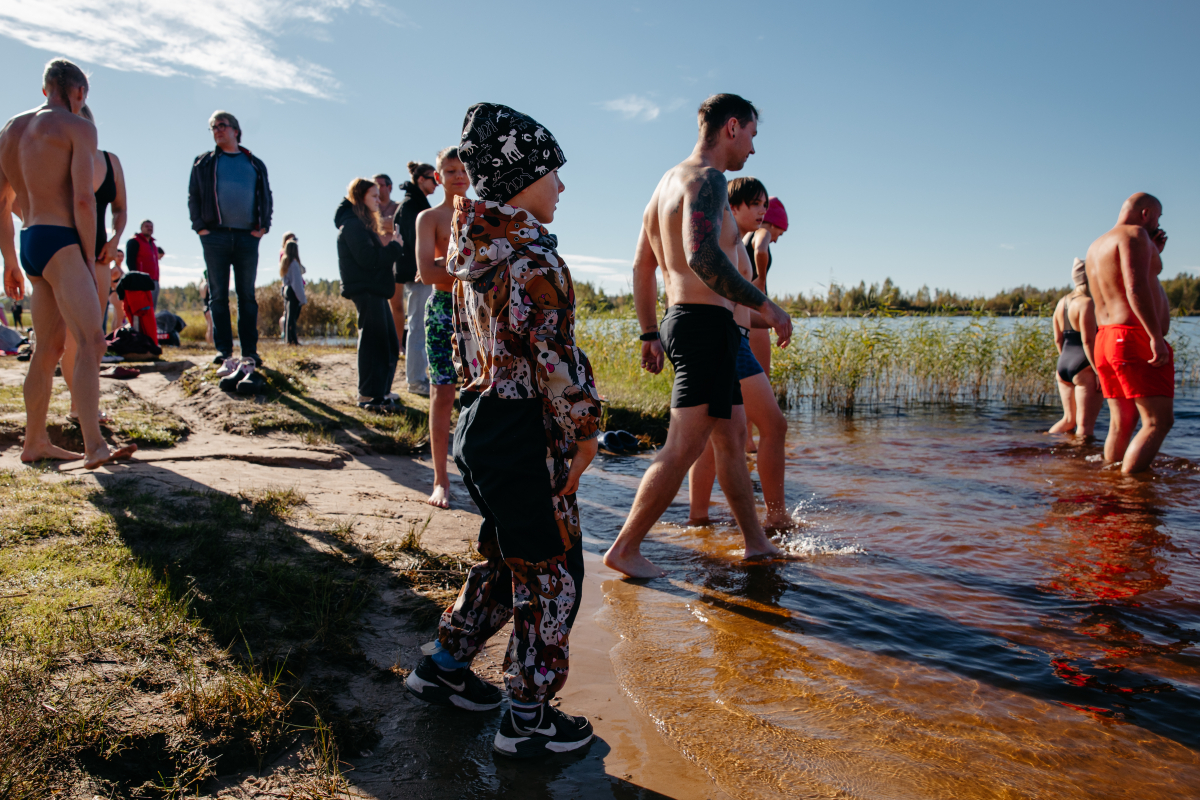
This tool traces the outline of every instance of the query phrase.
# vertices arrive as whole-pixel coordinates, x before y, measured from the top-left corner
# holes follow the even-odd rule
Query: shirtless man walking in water
[[[42,80],[46,104],[12,118],[0,132],[0,250],[3,254],[5,291],[16,300],[24,296],[24,279],[18,266],[11,213],[22,218],[20,263],[34,287],[31,310],[37,343],[24,384],[27,424],[22,461],[84,459],[84,468],[93,469],[112,460],[133,454],[136,444],[111,452],[103,439],[98,422],[99,366],[105,348],[93,255],[97,221],[93,181],[97,134],[94,124],[78,115],[87,98],[88,80],[80,68],[63,58],[48,63]],[[52,445],[45,427],[55,367],[63,354],[68,332],[78,344],[72,386],[86,453],[78,454]]]
[[[1168,238],[1159,225],[1163,204],[1150,194],[1136,193],[1124,202],[1116,225],[1090,245],[1086,259],[1087,282],[1092,294],[1098,328],[1094,348],[1095,368],[1110,409],[1110,428],[1103,453],[1107,463],[1121,462],[1121,471],[1126,474],[1147,470],[1173,424],[1174,369],[1173,350],[1164,338],[1170,326],[1169,304],[1158,277],[1163,267],[1160,255]],[[1132,435],[1140,415],[1142,426],[1136,437]]]
[[[745,558],[781,554],[758,522],[750,476],[745,464],[746,419],[735,369],[741,335],[731,312],[738,303],[755,311],[776,331],[781,348],[789,342],[792,328],[789,316],[739,273],[736,265],[741,247],[723,172],[740,170],[754,150],[752,141],[757,131],[757,111],[751,103],[736,95],[718,94],[705,101],[699,109],[700,136],[691,156],[665,174],[645,210],[633,268],[635,305],[642,331],[642,367],[658,374],[667,355],[675,369],[668,440],[643,477],[627,521],[603,560],[606,565],[636,579],[658,577],[666,574],[640,553],[640,543],[675,497],[687,472],[712,438],[718,476],[746,543]],[[669,307],[662,322],[661,343],[656,319],[656,268],[662,265]]]

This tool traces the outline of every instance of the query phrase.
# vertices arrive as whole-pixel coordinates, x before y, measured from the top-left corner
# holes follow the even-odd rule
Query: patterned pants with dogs
[[[546,464],[546,439],[542,401],[535,399],[511,400],[463,392],[459,422],[454,437],[453,452],[467,488],[483,516],[477,547],[485,561],[472,567],[455,603],[441,615],[438,638],[453,659],[469,663],[489,639],[512,618],[514,626],[504,661],[505,682],[510,698],[520,703],[545,703],[565,685],[569,666],[569,635],[578,611],[584,574],[583,552],[577,526],[564,527],[563,518],[578,520],[574,496],[555,496]]]

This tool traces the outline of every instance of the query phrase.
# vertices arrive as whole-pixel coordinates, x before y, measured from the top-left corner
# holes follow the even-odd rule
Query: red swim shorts
[[[1101,325],[1098,329],[1094,347],[1095,365],[1104,397],[1111,399],[1129,399],[1141,397],[1174,397],[1174,365],[1173,350],[1168,343],[1169,360],[1161,366],[1151,366],[1149,362],[1152,356],[1149,336],[1141,325]]]

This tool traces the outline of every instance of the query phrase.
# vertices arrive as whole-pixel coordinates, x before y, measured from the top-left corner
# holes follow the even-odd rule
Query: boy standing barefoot
[[[505,106],[479,103],[468,110],[458,151],[479,199],[456,198],[447,265],[454,278],[454,358],[465,384],[452,449],[465,484],[483,516],[477,549],[488,560],[472,568],[455,604],[443,613],[437,637],[406,682],[409,692],[428,702],[480,711],[499,707],[502,693],[470,671],[470,663],[485,642],[512,618],[514,626],[503,666],[510,705],[494,741],[495,752],[520,759],[581,749],[593,738],[588,719],[565,714],[548,703],[566,682],[569,662],[568,637],[578,611],[584,568],[576,493],[580,477],[597,451],[599,404],[590,362],[574,342],[574,291],[571,276],[557,251],[557,239],[547,232],[563,188],[557,171],[566,161],[553,136],[533,119]]]
[[[444,199],[438,206],[419,212],[416,223],[416,250],[420,281],[433,287],[424,311],[425,333],[424,339],[430,388],[430,410],[429,417],[431,452],[434,468],[434,487],[426,503],[444,509],[449,509],[449,479],[446,465],[449,443],[449,428],[458,379],[453,357],[453,301],[451,295],[453,277],[446,271],[446,256],[449,245],[456,198],[464,196],[470,185],[466,170],[455,147],[448,147],[439,152],[436,159],[436,180],[444,189]]]

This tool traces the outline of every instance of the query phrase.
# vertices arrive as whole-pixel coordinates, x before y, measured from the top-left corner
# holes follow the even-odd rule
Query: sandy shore
[[[702,770],[673,749],[658,734],[654,722],[633,705],[616,681],[609,654],[618,639],[595,620],[605,601],[606,586],[618,578],[590,554],[584,602],[572,639],[572,673],[560,700],[562,709],[591,717],[598,737],[586,753],[534,765],[512,763],[491,754],[491,739],[500,722],[500,714],[447,713],[410,698],[399,682],[361,676],[345,681],[336,700],[345,707],[359,709],[375,720],[381,738],[370,751],[342,754],[353,768],[347,778],[365,797],[390,798],[521,796],[532,797],[634,797],[713,798],[726,797]],[[111,476],[131,478],[148,488],[210,490],[231,494],[270,487],[292,487],[307,497],[306,513],[354,521],[353,535],[363,550],[376,551],[429,521],[421,544],[432,552],[461,553],[475,534],[480,520],[451,464],[454,498],[451,510],[435,510],[423,503],[433,476],[428,454],[413,456],[379,455],[357,445],[309,444],[286,432],[251,437],[223,431],[213,416],[179,391],[179,373],[147,373],[129,382],[105,381],[106,393],[129,391],[139,400],[169,409],[188,423],[190,434],[173,448],[143,449],[134,460],[87,474],[77,463],[62,465],[61,472],[99,483]],[[379,673],[414,664],[430,632],[417,630],[394,610],[386,591],[377,607],[367,610],[361,648]],[[221,797],[272,797],[271,770],[286,768],[294,754],[286,754],[259,775],[226,776],[210,791]],[[475,664],[482,675],[497,683],[507,635],[502,631]],[[20,469],[20,447],[9,439],[0,453],[0,469]],[[0,370],[0,386],[19,384],[24,368]],[[338,369],[349,368],[353,353],[336,359]],[[249,414],[254,400],[230,400]]]

